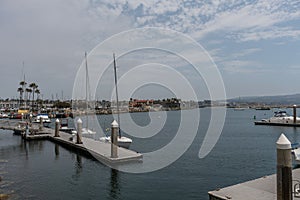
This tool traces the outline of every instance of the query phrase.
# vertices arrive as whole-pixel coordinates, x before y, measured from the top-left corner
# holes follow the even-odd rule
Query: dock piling
[[[39,130],[42,131],[43,129],[43,118],[42,117],[38,118],[40,119],[40,123]]]
[[[119,126],[117,122],[115,121],[117,120],[114,120],[111,125],[111,157],[113,158],[117,158],[118,156],[118,140],[117,142],[118,132]]]
[[[77,121],[77,144],[82,144],[82,120],[79,118]]]
[[[55,124],[55,136],[53,137],[60,137],[59,133],[59,129],[60,123],[59,119],[56,119]]]
[[[297,119],[296,121],[297,117],[297,110],[296,112],[297,105],[293,105],[293,121],[295,125],[297,123]]]
[[[291,143],[286,137],[283,132],[276,143],[277,147],[277,200],[292,200],[292,160],[291,147]]]

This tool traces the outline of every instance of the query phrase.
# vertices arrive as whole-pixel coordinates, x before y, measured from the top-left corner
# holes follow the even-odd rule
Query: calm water
[[[235,111],[231,109],[227,110],[226,122],[220,139],[210,154],[202,160],[197,157],[207,126],[210,115],[209,109],[201,109],[201,119],[199,131],[193,143],[183,156],[170,166],[158,171],[142,174],[132,174],[120,172],[112,169],[87,156],[73,152],[49,141],[37,141],[25,142],[18,136],[13,135],[11,131],[0,130],[0,175],[3,179],[0,183],[0,193],[12,193],[11,199],[150,199],[208,199],[208,191],[275,173],[276,163],[275,142],[283,131],[292,142],[300,142],[300,128],[284,127],[254,126],[252,116],[256,115],[257,119],[270,117],[274,111],[257,111],[253,110]],[[134,139],[131,149],[141,152],[146,152],[160,148],[171,141],[178,127],[180,112],[171,111],[167,115],[167,122],[162,132],[148,139]],[[146,125],[150,122],[148,113],[132,113],[132,118],[138,125]],[[112,121],[112,116],[104,115],[98,117],[104,127]]]

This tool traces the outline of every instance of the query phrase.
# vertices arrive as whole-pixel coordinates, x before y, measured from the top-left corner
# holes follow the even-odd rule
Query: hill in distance
[[[300,105],[300,94],[293,94],[289,95],[285,95],[267,96],[256,96],[242,97],[238,97],[226,100],[228,101],[226,102],[231,102],[248,103],[252,103],[269,104],[269,105],[274,104],[280,104],[291,105],[293,104]]]

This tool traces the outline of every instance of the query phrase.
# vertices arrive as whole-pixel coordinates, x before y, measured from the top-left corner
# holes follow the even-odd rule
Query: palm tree
[[[30,88],[26,88],[26,91],[25,89],[27,96],[27,102],[30,103],[30,98],[32,91],[32,89]]]
[[[35,92],[37,95],[36,99],[37,105],[38,107],[40,91],[37,87],[35,91]],[[38,108],[37,106],[37,110]]]
[[[22,87],[20,87],[16,90],[20,93],[20,98],[19,107],[21,107],[22,98],[23,94],[24,91]]]
[[[23,89],[25,85],[26,87],[27,83],[25,81],[22,81],[19,83],[22,87]]]
[[[32,97],[33,95],[32,102],[32,109],[34,106],[34,96],[35,92],[38,87],[39,86],[35,83],[31,83],[29,86],[31,89],[32,87]]]
[[[25,79],[18,84],[21,86],[22,90],[21,99],[20,97],[21,101],[20,99],[20,103],[21,105],[23,98],[24,100],[23,96],[23,92],[24,93],[27,82],[26,84],[25,80]]]

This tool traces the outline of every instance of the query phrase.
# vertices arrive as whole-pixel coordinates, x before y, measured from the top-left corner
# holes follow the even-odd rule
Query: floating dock
[[[265,121],[255,121],[254,124],[257,125],[261,125],[276,126],[283,126],[296,127],[300,127],[300,123],[276,123]]]
[[[210,200],[227,200],[231,199],[236,200],[272,200],[277,199],[276,186],[276,174],[272,174],[274,175],[267,176],[257,179],[243,183],[223,188],[208,192]],[[300,169],[295,169],[292,171],[293,181],[293,199],[300,199],[300,181],[299,183],[300,177]]]
[[[291,143],[283,133],[282,133],[276,143],[277,160],[276,165],[276,174],[264,177],[254,180],[239,184],[208,192],[209,198],[211,200],[226,200],[230,199],[239,200],[275,200],[273,199],[281,200],[285,200],[300,199],[300,169],[296,169],[292,170],[292,147]]]
[[[82,137],[82,144],[76,144],[76,135],[74,138],[71,134],[59,131],[59,137],[55,137],[55,130],[50,128],[44,127],[41,129],[33,126],[34,134],[30,134],[26,135],[24,127],[22,126],[22,122],[16,121],[0,120],[0,129],[10,130],[18,132],[23,130],[22,137],[26,140],[36,140],[47,139],[56,143],[58,143],[72,149],[82,151],[91,155],[98,160],[103,163],[112,166],[115,164],[130,162],[136,162],[134,161],[142,162],[143,155],[134,151],[120,147],[117,147],[118,156],[113,158],[111,156],[111,142],[104,142],[96,140],[89,138]]]

